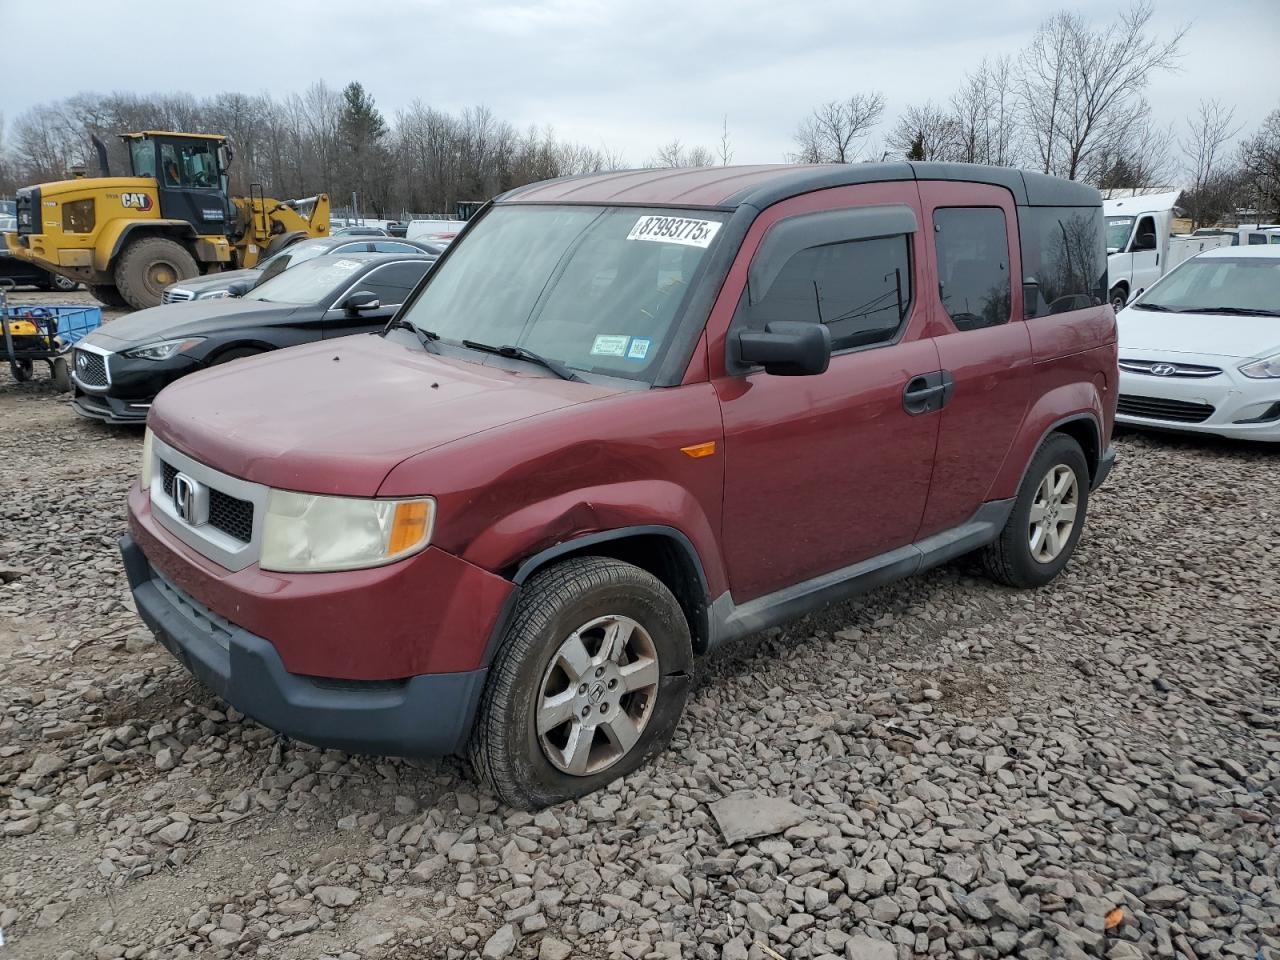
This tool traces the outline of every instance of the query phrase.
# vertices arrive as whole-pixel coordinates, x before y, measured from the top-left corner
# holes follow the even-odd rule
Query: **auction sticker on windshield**
[[[626,239],[672,243],[703,248],[708,247],[721,225],[716,221],[657,215],[648,215],[640,218],[631,229]]]

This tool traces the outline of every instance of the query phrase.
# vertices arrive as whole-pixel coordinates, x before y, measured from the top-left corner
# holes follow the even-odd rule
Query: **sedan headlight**
[[[1248,377],[1257,379],[1280,378],[1280,353],[1273,356],[1254,361],[1239,368],[1240,372]]]
[[[429,544],[434,521],[435,503],[431,498],[384,500],[325,496],[274,490],[269,495],[263,524],[260,568],[280,572],[312,572],[357,569],[390,563],[418,552]]]
[[[229,292],[225,289],[220,289],[202,293],[198,293],[195,299],[199,300],[220,299],[229,297]]]
[[[139,481],[141,489],[145,492],[150,490],[152,475],[152,464],[153,434],[149,427],[145,429],[142,448],[142,456],[139,473]]]
[[[156,342],[122,352],[123,356],[135,359],[142,359],[156,361],[166,360],[178,353],[191,349],[203,341],[204,337],[192,337],[194,338],[179,339]]]

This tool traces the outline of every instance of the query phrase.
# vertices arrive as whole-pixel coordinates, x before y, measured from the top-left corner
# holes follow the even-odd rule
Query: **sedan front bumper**
[[[1240,373],[1237,367],[1246,361],[1235,358],[1211,358],[1153,351],[1129,354],[1136,359],[1177,363],[1213,364],[1222,371],[1211,377],[1164,377],[1121,370],[1119,378],[1119,402],[1116,421],[1128,426],[1208,434],[1230,438],[1280,442],[1280,379],[1252,379]]]

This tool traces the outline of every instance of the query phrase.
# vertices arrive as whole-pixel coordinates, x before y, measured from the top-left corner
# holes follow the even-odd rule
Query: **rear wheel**
[[[526,584],[488,676],[469,749],[472,766],[507,805],[539,807],[588,794],[638,767],[649,753],[666,746],[684,709],[692,658],[689,630],[682,610],[670,591],[656,578],[640,568],[609,558],[580,556],[539,572]]]
[[[1109,299],[1114,311],[1118,313],[1126,305],[1128,298],[1128,290],[1123,285],[1119,284],[1110,290]]]
[[[128,308],[129,304],[120,293],[114,285],[98,284],[91,284],[87,287],[92,296],[105,306],[118,309]]]
[[[196,262],[189,252],[176,241],[154,236],[141,238],[129,244],[119,258],[114,272],[117,290],[130,306],[141,309],[160,305],[164,288],[180,280],[197,276],[199,272]]]
[[[79,286],[78,282],[62,275],[52,274],[52,285],[55,290],[62,292],[70,292],[76,290]]]
[[[1062,433],[1054,433],[1047,438],[1031,461],[1008,521],[999,538],[982,551],[982,563],[988,575],[1006,585],[1024,588],[1043,586],[1056,577],[1068,562],[1077,544],[1086,520],[1090,475],[1083,451],[1074,439]]]

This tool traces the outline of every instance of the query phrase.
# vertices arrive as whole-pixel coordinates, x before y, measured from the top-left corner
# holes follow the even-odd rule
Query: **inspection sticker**
[[[642,240],[672,243],[702,248],[708,247],[722,224],[715,221],[656,215],[648,215],[640,218],[627,235],[627,240]]]
[[[644,338],[636,337],[632,339],[626,355],[627,359],[638,360],[645,360],[651,344],[651,338]]]
[[[596,335],[590,354],[600,356],[625,357],[628,344],[631,338],[627,335]]]

